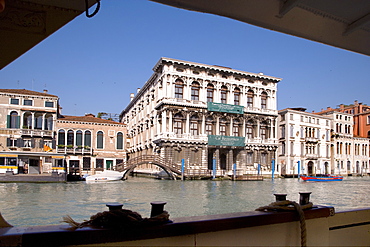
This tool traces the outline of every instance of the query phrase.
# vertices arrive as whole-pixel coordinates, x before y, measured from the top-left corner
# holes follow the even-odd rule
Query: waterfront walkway
[[[5,174],[0,174],[0,182],[41,182],[39,183],[46,182],[66,182],[66,174],[50,173],[52,174],[17,174],[7,173]]]

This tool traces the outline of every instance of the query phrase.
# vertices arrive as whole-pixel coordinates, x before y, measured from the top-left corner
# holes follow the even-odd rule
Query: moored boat
[[[121,180],[123,177],[123,173],[121,172],[107,170],[101,173],[93,175],[87,176],[85,179],[86,182],[99,182],[110,181],[114,181]]]
[[[335,176],[331,175],[323,176],[314,176],[300,175],[300,178],[304,181],[323,181],[321,182],[329,181],[341,181],[343,180],[343,176]]]

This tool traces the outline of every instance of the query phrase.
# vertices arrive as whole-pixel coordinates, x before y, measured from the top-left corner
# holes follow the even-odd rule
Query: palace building
[[[128,159],[146,155],[157,155],[170,164],[181,164],[189,171],[202,173],[211,171],[216,172],[219,177],[234,171],[241,175],[250,174],[272,175],[272,171],[280,172],[278,167],[273,166],[278,146],[277,131],[277,83],[282,79],[258,73],[251,73],[220,66],[202,64],[167,58],[161,58],[153,69],[153,74],[136,95],[131,94],[131,101],[120,116],[120,122],[127,124],[128,136]]]

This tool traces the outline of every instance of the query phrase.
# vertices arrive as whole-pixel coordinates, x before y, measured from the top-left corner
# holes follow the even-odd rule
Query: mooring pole
[[[274,179],[275,165],[275,160],[276,159],[272,158],[272,166],[271,164],[272,172],[272,179]]]
[[[213,168],[212,166],[213,170],[213,179],[215,179],[216,175],[216,159],[213,159]]]
[[[185,161],[186,160],[182,159],[181,164],[181,178],[182,182],[184,179],[184,175]]]

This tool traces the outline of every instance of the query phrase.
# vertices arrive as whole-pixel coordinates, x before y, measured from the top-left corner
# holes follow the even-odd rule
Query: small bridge
[[[133,171],[135,167],[144,164],[152,164],[157,166],[161,168],[168,174],[170,178],[176,180],[176,176],[177,177],[181,176],[181,165],[170,163],[161,157],[157,155],[144,155],[129,159],[125,164],[121,164],[117,165],[115,170],[120,172],[124,172],[124,174],[123,179],[127,179],[128,175]]]

